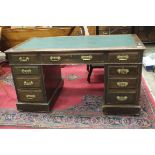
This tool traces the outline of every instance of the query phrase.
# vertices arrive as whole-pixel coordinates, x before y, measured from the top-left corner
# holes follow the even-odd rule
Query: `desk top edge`
[[[30,38],[27,40],[9,49],[4,52],[7,53],[12,53],[29,52],[39,52],[43,51],[48,52],[59,52],[64,51],[68,52],[77,51],[110,51],[127,50],[140,50],[142,51],[146,49],[144,45],[141,41],[136,34],[129,34],[125,35],[99,35],[83,36],[65,36],[49,37],[36,37]],[[31,49],[18,49],[19,46],[21,46],[26,43],[32,40],[33,39],[37,39],[54,38],[67,38],[65,37],[71,38],[75,38],[86,37],[90,38],[88,37],[94,38],[92,37],[97,38],[106,37],[109,36],[107,37],[112,36],[131,36],[136,44],[138,45],[135,47],[122,46],[116,47],[111,47],[105,48],[107,47],[97,48],[91,48],[93,47],[89,48],[45,48],[41,49],[37,48]]]

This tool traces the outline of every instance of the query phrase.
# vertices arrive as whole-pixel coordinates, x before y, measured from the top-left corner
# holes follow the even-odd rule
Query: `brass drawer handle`
[[[129,69],[117,69],[117,73],[120,74],[124,74],[122,75],[127,74],[129,73]]]
[[[33,81],[24,81],[24,86],[31,86],[35,83]]]
[[[115,98],[119,101],[126,101],[128,98],[128,96],[118,96]]]
[[[129,58],[129,56],[127,55],[118,55],[117,58],[119,61],[127,61]]]
[[[28,74],[32,73],[32,70],[30,69],[21,69],[21,72],[24,74]]]
[[[19,57],[19,61],[22,62],[27,62],[31,59],[29,57],[21,56],[23,57]]]
[[[61,57],[59,56],[50,56],[50,61],[55,62],[62,60],[61,59]]]
[[[85,56],[81,56],[81,59],[84,61],[89,61],[93,59],[93,56],[92,55],[89,55]]]
[[[103,32],[103,35],[107,35],[109,33],[107,32]]]
[[[127,87],[128,86],[128,82],[117,82],[117,86],[123,88],[123,87]]]
[[[26,98],[30,100],[34,100],[32,99],[36,98],[36,95],[26,95]]]

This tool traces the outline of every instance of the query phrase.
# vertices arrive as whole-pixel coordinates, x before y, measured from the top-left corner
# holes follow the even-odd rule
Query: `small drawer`
[[[108,66],[108,73],[109,77],[136,77],[138,76],[140,71],[139,70],[139,66],[137,65],[128,66],[126,65],[118,65],[114,66]]]
[[[8,55],[9,59],[11,65],[13,63],[18,64],[36,64],[40,61],[39,60],[37,56],[37,54],[10,54]]]
[[[127,79],[128,78],[121,79],[117,78],[119,79],[114,78],[116,79],[112,78],[108,80],[108,87],[110,88],[114,88],[118,89],[116,88],[122,89],[127,88],[125,89],[130,88],[137,88],[137,78],[133,78]]]
[[[71,60],[71,56],[68,54],[41,54],[41,60],[43,64],[56,64],[69,63]]]
[[[26,76],[28,77],[24,76],[17,76],[16,78],[15,76],[16,86],[19,88],[37,88],[41,87],[41,77],[37,76]]]
[[[115,91],[110,90],[107,95],[107,104],[136,104],[136,100],[137,96],[136,91],[127,91],[129,92],[122,90],[123,91],[117,90],[113,90]]]
[[[104,62],[104,54],[102,53],[87,53],[77,54],[73,54],[67,53],[69,54],[43,54],[41,55],[42,61],[42,63],[49,64],[62,64],[66,63],[69,64],[78,63],[76,64],[81,63],[89,64],[92,63],[100,63]]]
[[[40,74],[40,67],[38,66],[13,66],[12,69],[14,73],[14,74],[19,75],[35,75]]]
[[[140,58],[139,52],[112,52],[108,54],[108,62],[115,63],[135,63],[140,61],[139,56]]]
[[[21,102],[28,102],[30,103],[33,102],[31,103],[38,102],[40,103],[45,102],[44,96],[42,90],[33,90],[29,89],[31,90],[25,90],[20,89],[16,90],[18,91],[18,100]]]
[[[91,64],[92,63],[103,63],[104,61],[104,53],[97,53],[93,54],[95,53],[90,54],[92,53],[86,54],[88,53],[84,53],[80,54],[72,55],[73,60],[77,63]]]

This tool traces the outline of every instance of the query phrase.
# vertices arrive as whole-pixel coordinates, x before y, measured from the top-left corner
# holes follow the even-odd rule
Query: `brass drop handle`
[[[127,61],[129,58],[129,56],[127,55],[117,55],[117,59],[120,61]]]
[[[30,100],[32,100],[37,96],[35,95],[26,95],[26,98]]]
[[[24,81],[24,85],[29,86],[33,85],[35,83],[32,81]]]
[[[117,82],[117,86],[123,88],[128,86],[128,82]]]
[[[59,56],[51,56],[50,59],[50,61],[55,62],[62,60],[61,59],[61,57]]]
[[[29,74],[33,71],[30,69],[23,69],[20,71],[24,74]]]
[[[89,61],[93,59],[93,56],[91,55],[85,55],[81,56],[81,59],[84,61]]]
[[[122,75],[127,74],[129,73],[129,69],[125,69],[121,68],[123,69],[119,68],[121,69],[117,69],[117,73],[120,74],[124,74]]]
[[[118,96],[115,98],[119,101],[126,101],[128,98],[128,96]]]
[[[29,57],[21,56],[20,58],[19,56],[19,61],[22,62],[27,62],[31,59]]]

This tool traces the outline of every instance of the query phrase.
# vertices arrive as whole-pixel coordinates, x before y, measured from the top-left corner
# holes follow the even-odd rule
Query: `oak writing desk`
[[[36,38],[32,38],[6,51],[12,70],[18,101],[17,105],[17,109],[21,111],[31,111],[36,112],[41,111],[45,112],[49,111],[51,106],[58,95],[63,85],[63,81],[61,75],[61,65],[78,64],[97,64],[104,65],[105,71],[104,80],[105,84],[105,88],[103,91],[103,112],[108,113],[116,113],[120,114],[124,113],[133,114],[138,114],[140,109],[139,101],[141,77],[142,61],[143,52],[145,48],[143,44],[136,35],[120,35],[98,36],[76,36],[54,37]]]

